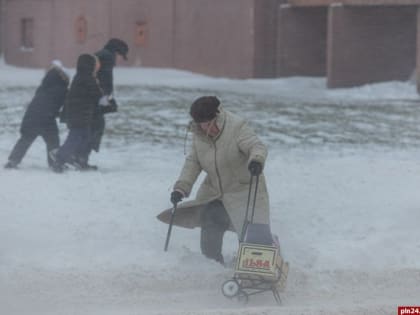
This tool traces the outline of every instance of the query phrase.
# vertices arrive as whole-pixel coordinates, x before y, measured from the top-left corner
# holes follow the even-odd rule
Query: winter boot
[[[63,172],[65,169],[64,163],[60,162],[57,156],[58,149],[54,149],[49,152],[49,156],[51,160],[50,167],[55,173],[63,173]]]
[[[57,161],[57,157],[58,149],[54,149],[50,151],[49,151],[48,155],[50,158],[52,163],[51,164],[52,167]]]
[[[83,165],[82,170],[87,170],[96,171],[98,170],[98,166],[94,165],[93,165],[86,163],[87,164]]]
[[[57,163],[53,163],[55,164],[52,164],[51,169],[56,173],[63,173],[65,169],[66,168],[62,165]]]
[[[98,170],[98,167],[95,165],[91,165],[86,161],[88,160],[80,157],[78,158],[74,158],[71,164],[78,170],[83,171],[94,171]]]
[[[5,169],[17,169],[17,165],[18,165],[17,163],[11,160],[9,160],[4,166]]]

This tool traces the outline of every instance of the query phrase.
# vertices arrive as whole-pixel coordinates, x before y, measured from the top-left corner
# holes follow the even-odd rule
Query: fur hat
[[[220,104],[220,102],[218,98],[214,96],[204,96],[195,100],[192,104],[190,110],[190,114],[194,121],[198,123],[209,121],[216,117],[219,112],[218,108]]]
[[[69,69],[65,68],[61,61],[62,60],[57,59],[53,59],[51,63],[50,68],[55,68],[59,70],[66,78],[67,76],[67,80],[69,80],[71,76]]]

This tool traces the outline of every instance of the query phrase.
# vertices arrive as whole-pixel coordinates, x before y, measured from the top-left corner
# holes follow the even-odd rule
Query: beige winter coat
[[[219,108],[220,112],[215,120],[220,132],[216,137],[212,138],[206,135],[197,125],[193,124],[193,139],[191,151],[187,157],[179,178],[175,184],[174,189],[182,190],[188,196],[201,171],[205,171],[207,175],[197,192],[195,200],[179,204],[175,217],[174,224],[185,227],[192,228],[200,226],[199,214],[205,205],[211,201],[218,199],[222,201],[232,222],[231,230],[236,231],[238,235],[242,229],[246,211],[250,179],[248,165],[252,160],[259,161],[264,165],[267,154],[266,146],[260,141],[253,131],[243,119],[229,112]],[[255,210],[254,223],[262,223],[269,224],[269,200],[264,177],[262,173],[259,178],[259,185]],[[168,224],[171,209],[167,209],[157,217]],[[254,177],[253,188],[256,181]]]

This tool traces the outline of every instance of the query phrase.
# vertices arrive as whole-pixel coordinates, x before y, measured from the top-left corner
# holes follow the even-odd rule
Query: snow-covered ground
[[[18,170],[0,170],[0,314],[210,314],[215,315],[302,314],[397,314],[397,305],[420,305],[420,195],[417,190],[420,180],[420,113],[414,84],[391,82],[350,89],[326,90],[324,79],[298,78],[267,80],[231,80],[166,69],[117,69],[114,74],[121,111],[109,118],[103,150],[92,157],[92,163],[99,165],[100,171],[56,174],[46,169],[45,146],[39,138],[31,148]],[[270,198],[273,231],[279,235],[283,254],[291,265],[287,290],[282,295],[283,305],[278,307],[270,293],[252,297],[247,305],[228,300],[221,293],[221,284],[232,276],[232,271],[202,257],[199,248],[199,230],[173,229],[169,252],[162,251],[168,227],[154,217],[169,205],[169,194],[183,162],[185,129],[188,120],[187,109],[196,96],[210,93],[220,96],[226,107],[249,118],[270,149],[266,170]],[[4,163],[17,138],[19,123],[24,110],[43,74],[42,70],[21,69],[0,64],[0,158]],[[237,248],[236,236],[229,232],[225,237],[224,252],[227,261],[232,260]]]

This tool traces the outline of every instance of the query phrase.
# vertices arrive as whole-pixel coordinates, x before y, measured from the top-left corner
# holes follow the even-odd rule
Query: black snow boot
[[[63,173],[66,167],[65,168],[63,161],[62,163],[60,159],[58,159],[57,155],[58,149],[54,149],[49,152],[50,161],[49,166],[55,173]]]
[[[17,169],[17,165],[18,165],[17,163],[11,160],[9,160],[4,166],[5,169]]]
[[[94,165],[92,165],[87,163],[83,165],[82,166],[81,170],[85,170],[96,171],[98,170],[98,166]]]
[[[74,158],[71,164],[78,170],[83,171],[94,171],[98,170],[98,167],[96,165],[92,165],[88,163],[86,158],[77,157],[79,158]]]

